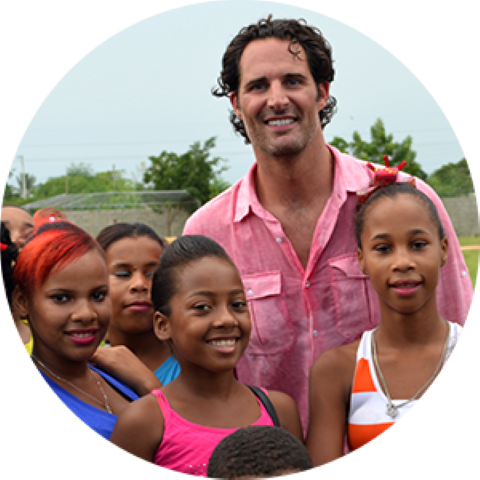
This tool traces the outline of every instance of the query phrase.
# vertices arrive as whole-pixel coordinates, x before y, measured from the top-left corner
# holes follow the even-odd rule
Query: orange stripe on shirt
[[[388,429],[394,422],[389,423],[366,425],[361,425],[349,424],[348,429],[348,438],[349,444],[352,450],[355,450],[361,447]]]
[[[362,358],[358,361],[357,365],[352,389],[352,393],[369,392],[375,392],[376,390],[370,371],[368,360],[364,358]]]

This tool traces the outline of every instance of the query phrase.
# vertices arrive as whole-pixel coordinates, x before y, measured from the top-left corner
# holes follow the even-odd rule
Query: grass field
[[[479,246],[480,248],[480,237],[478,236],[471,236],[469,237],[458,237],[461,246],[473,246],[471,245]]]
[[[463,250],[463,255],[469,271],[472,282],[475,288],[478,266],[480,249],[477,250]],[[461,246],[480,246],[480,237],[476,236],[471,237],[459,237],[459,241]]]

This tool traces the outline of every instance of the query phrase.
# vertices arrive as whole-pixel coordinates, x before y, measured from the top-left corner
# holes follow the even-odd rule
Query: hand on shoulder
[[[91,364],[108,373],[134,390],[141,396],[146,394],[154,389],[163,387],[161,383],[151,370],[127,347],[122,345],[111,347],[99,347],[90,360]]]

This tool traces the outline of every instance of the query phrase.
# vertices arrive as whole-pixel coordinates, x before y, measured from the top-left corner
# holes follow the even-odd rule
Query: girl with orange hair
[[[13,295],[13,302],[20,315],[28,319],[34,340],[32,359],[48,384],[68,407],[82,420],[103,437],[109,439],[118,415],[132,401],[159,385],[156,377],[138,361],[129,366],[129,371],[123,371],[116,377],[108,374],[88,363],[104,336],[110,322],[111,312],[107,266],[102,249],[92,237],[79,227],[67,221],[43,223],[37,226],[18,257],[14,274],[16,286]]]

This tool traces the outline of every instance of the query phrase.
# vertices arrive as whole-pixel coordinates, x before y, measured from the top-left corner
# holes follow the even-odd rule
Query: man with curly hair
[[[313,361],[323,351],[358,339],[364,331],[374,328],[380,321],[378,300],[368,278],[359,269],[353,224],[356,205],[356,192],[370,183],[372,173],[366,163],[342,153],[326,143],[323,132],[335,112],[336,100],[329,94],[334,75],[331,47],[320,31],[303,20],[275,19],[270,16],[240,30],[227,47],[217,88],[211,91],[216,97],[229,97],[232,108],[230,119],[234,128],[252,147],[256,160],[246,176],[192,215],[185,225],[184,234],[201,234],[211,237],[223,246],[239,268],[249,304],[253,325],[250,344],[237,367],[239,380],[284,391],[296,400],[305,430],[308,422],[308,374]],[[474,291],[450,220],[440,200],[429,186],[417,179],[417,187],[434,201],[449,239],[449,259],[442,271],[438,292],[439,311],[445,319],[464,324]]]

